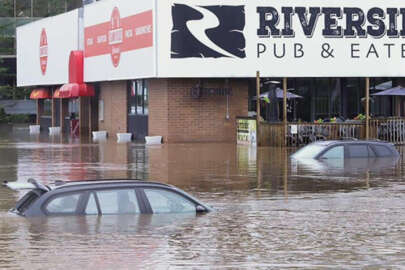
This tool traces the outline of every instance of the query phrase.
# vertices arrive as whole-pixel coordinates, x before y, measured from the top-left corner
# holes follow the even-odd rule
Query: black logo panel
[[[243,30],[245,26],[245,19],[244,6],[226,6],[222,5],[200,6],[191,7],[183,4],[173,4],[172,9],[173,28],[171,35],[171,58],[208,58],[231,57],[245,58],[245,39],[243,34]]]

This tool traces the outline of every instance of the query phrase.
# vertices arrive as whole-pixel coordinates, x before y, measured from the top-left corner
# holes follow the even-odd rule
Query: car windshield
[[[319,153],[323,151],[326,147],[325,145],[314,144],[310,144],[298,150],[297,152],[292,155],[292,157],[296,159],[311,158],[315,158]]]

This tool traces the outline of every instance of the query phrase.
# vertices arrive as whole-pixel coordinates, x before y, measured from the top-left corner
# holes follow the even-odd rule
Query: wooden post
[[[283,118],[284,136],[284,146],[287,146],[287,78],[283,78]]]
[[[261,190],[260,189],[262,188],[263,180],[262,165],[262,158],[259,151],[259,148],[256,148],[256,158],[257,176],[257,189]]]
[[[284,197],[287,202],[288,199],[288,155],[287,150],[285,147],[283,150],[283,179],[284,193]]]
[[[258,70],[256,73],[256,98],[257,96],[256,103],[256,136],[257,146],[261,145],[259,130],[260,122],[260,73]]]
[[[369,111],[369,102],[370,104],[369,95],[369,90],[370,82],[369,77],[366,77],[366,90],[365,88],[366,94],[365,108],[366,124],[366,130],[365,139],[368,140],[369,138],[369,124],[370,120]]]

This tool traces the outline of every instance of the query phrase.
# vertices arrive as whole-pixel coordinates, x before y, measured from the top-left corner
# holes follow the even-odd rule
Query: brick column
[[[51,111],[52,119],[51,126],[54,127],[56,126],[56,109],[57,111],[56,101],[53,97],[51,103]]]
[[[89,116],[90,120],[89,121],[89,132],[96,131],[98,130],[98,97],[96,96],[92,97],[90,97],[90,103]]]
[[[36,123],[38,125],[40,125],[40,119],[44,111],[44,100],[42,99],[37,99],[37,106]]]
[[[65,133],[65,119],[68,115],[69,103],[69,99],[60,99],[60,122],[61,132],[64,133]]]
[[[90,97],[79,97],[79,120],[80,136],[84,136],[89,134],[89,113],[90,101]]]

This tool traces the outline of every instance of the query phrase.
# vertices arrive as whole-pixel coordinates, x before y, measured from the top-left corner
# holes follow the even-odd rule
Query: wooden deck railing
[[[284,142],[284,127],[283,123],[271,123],[261,122],[260,124],[258,137],[258,141],[261,146],[283,146]]]
[[[382,140],[391,142],[395,144],[405,144],[405,118],[391,118],[387,119],[370,119],[370,138]]]
[[[352,122],[332,123],[288,123],[287,128],[286,135],[284,135],[285,130],[282,123],[260,123],[258,139],[262,146],[284,146],[284,137],[286,137],[287,146],[298,146],[307,144],[319,140],[330,140],[350,138],[357,139],[365,139],[365,122],[357,121],[350,121]],[[376,139],[388,141],[397,144],[405,144],[405,118],[391,118],[389,119],[371,119],[370,122],[369,139]]]

